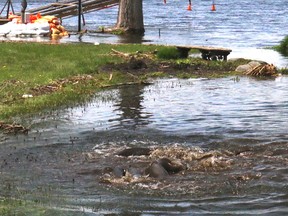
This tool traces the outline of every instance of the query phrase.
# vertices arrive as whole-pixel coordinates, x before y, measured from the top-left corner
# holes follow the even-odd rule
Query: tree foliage
[[[288,56],[288,36],[287,36],[281,41],[279,46],[277,46],[277,50],[282,54],[285,56]]]

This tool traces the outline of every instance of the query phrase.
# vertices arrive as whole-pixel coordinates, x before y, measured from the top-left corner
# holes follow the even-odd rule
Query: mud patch
[[[235,71],[238,65],[242,63],[242,61],[230,62],[222,62],[221,64],[196,58],[194,60],[193,58],[182,60],[177,61],[163,60],[158,60],[144,57],[146,58],[133,58],[126,60],[122,63],[114,64],[116,63],[111,63],[101,67],[100,70],[102,72],[109,72],[117,71],[123,73],[128,73],[132,74],[136,76],[144,75],[149,76],[149,74],[159,73],[163,73],[165,76],[182,77],[184,72],[188,77],[208,77],[223,76],[227,76],[227,73],[231,73],[231,71]]]

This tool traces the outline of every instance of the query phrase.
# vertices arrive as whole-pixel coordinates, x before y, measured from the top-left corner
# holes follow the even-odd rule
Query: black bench
[[[227,57],[232,51],[231,49],[221,48],[212,47],[198,46],[176,46],[177,50],[178,49],[181,58],[187,58],[188,56],[189,51],[192,49],[198,49],[201,53],[202,59],[209,60],[214,60],[227,61]]]

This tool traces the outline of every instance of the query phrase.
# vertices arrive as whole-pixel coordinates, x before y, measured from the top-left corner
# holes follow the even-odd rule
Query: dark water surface
[[[283,76],[275,79],[261,80],[244,77],[232,77],[220,79],[191,79],[185,80],[171,79],[157,80],[151,85],[124,86],[99,92],[91,102],[74,107],[42,114],[34,118],[22,120],[31,125],[31,131],[26,135],[0,135],[0,196],[32,200],[49,208],[47,215],[103,215],[112,213],[127,215],[287,215],[288,209],[288,167],[288,132],[288,78]],[[211,1],[193,1],[193,12],[186,11],[187,1],[169,1],[165,6],[161,0],[144,0],[145,27],[146,31],[144,38],[127,38],[90,33],[80,39],[74,35],[62,42],[116,43],[133,42],[164,44],[187,44],[221,46],[234,49],[229,57],[246,57],[268,61],[282,67],[287,67],[287,60],[276,52],[263,48],[276,45],[287,33],[287,0],[263,1],[216,1],[216,12],[211,12]],[[122,167],[126,169],[142,169],[154,160],[162,157],[168,157],[181,162],[187,168],[182,172],[160,180],[133,175],[119,178],[104,172],[110,167]],[[112,26],[116,22],[117,8],[111,8],[86,15],[87,28],[92,31],[101,26]],[[153,149],[151,157],[118,157],[114,154],[127,147],[145,147]],[[77,20],[72,18],[62,22],[70,30],[77,30]],[[29,7],[39,6],[39,1],[30,0]],[[16,8],[20,9],[19,0],[14,2]]]
[[[0,189],[1,196],[35,200],[51,208],[51,213],[54,208],[70,211],[69,215],[101,215],[111,213],[126,215],[233,215],[286,215],[288,199],[287,189],[288,171],[288,136],[287,131],[288,123],[288,78],[285,76],[274,79],[260,80],[244,77],[234,77],[219,79],[192,79],[184,80],[172,79],[156,80],[154,84],[143,86],[125,86],[114,89],[108,89],[95,95],[95,99],[88,104],[53,112],[27,121],[31,121],[32,129],[28,135],[8,136],[2,135],[0,149],[1,163]],[[187,166],[184,171],[161,180],[136,176],[115,177],[104,172],[109,167],[122,167],[126,169],[142,169],[154,160],[162,157],[168,157],[179,161]],[[131,157],[127,158],[115,156],[117,152],[128,147],[147,147],[154,150],[151,156]]]
[[[192,11],[186,11],[188,0],[171,0],[164,4],[162,0],[143,0],[144,20],[146,33],[144,37],[128,37],[98,34],[92,32],[103,26],[107,27],[115,25],[117,19],[118,7],[115,7],[90,13],[85,15],[86,25],[84,28],[88,28],[88,34],[81,37],[73,35],[69,38],[62,39],[61,42],[78,42],[101,43],[133,43],[158,44],[197,45],[216,46],[230,48],[233,50],[228,58],[241,57],[262,60],[276,65],[280,67],[287,67],[288,63],[287,59],[275,52],[264,48],[277,45],[287,34],[288,24],[287,20],[288,6],[288,0],[278,0],[270,1],[256,0],[252,1],[244,0],[239,1],[235,0],[224,1],[216,0],[216,11],[211,11],[212,0],[206,0],[192,1]],[[69,31],[77,31],[78,21],[76,17],[63,20],[63,24]],[[28,3],[28,9],[40,6],[47,3],[51,3],[56,1],[50,0],[41,1],[31,0]],[[20,11],[21,5],[20,0],[16,0],[12,2],[16,11]],[[13,40],[19,40],[22,38],[7,38]],[[5,1],[1,1],[0,6],[3,6]],[[38,37],[31,40],[40,40]]]

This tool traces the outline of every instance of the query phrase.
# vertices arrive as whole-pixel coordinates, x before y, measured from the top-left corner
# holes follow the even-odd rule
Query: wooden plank
[[[231,51],[229,52],[233,51],[230,49],[219,47],[203,46],[194,46],[190,45],[188,46],[176,46],[178,49],[178,47],[181,48],[196,49],[200,50],[215,51],[215,50],[218,51],[218,50],[221,51]]]
[[[198,49],[201,53],[203,59],[208,60],[222,60],[227,61],[227,57],[232,51],[231,49],[221,48],[222,47],[198,46],[176,46],[176,47],[178,50],[181,58],[187,58],[190,50],[193,49]]]
[[[39,13],[44,16],[47,15],[52,15],[56,16],[60,18],[65,18],[78,15],[78,0],[73,0],[73,1],[53,3],[46,6],[41,7],[28,10],[27,12],[32,13],[32,14]],[[115,6],[119,4],[119,0],[82,0],[82,11],[83,13],[87,13],[99,10],[110,7]]]
[[[7,23],[11,20],[7,19],[0,19],[0,25],[2,25]]]

